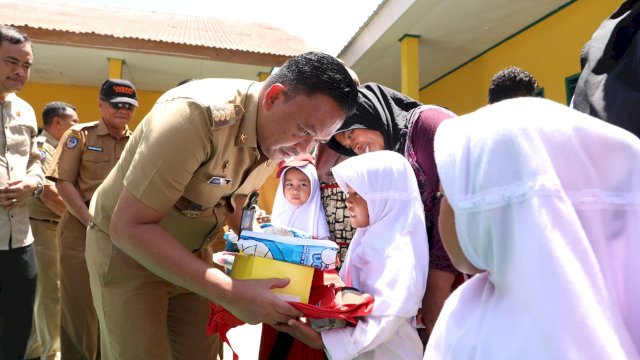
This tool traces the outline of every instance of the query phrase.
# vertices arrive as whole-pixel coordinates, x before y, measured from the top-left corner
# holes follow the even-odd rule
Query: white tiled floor
[[[261,334],[262,324],[254,325],[250,325],[246,324],[232,329],[227,334],[231,344],[238,355],[240,360],[256,360],[258,357],[260,340]],[[224,346],[224,360],[232,360],[233,358],[231,350],[226,343]]]

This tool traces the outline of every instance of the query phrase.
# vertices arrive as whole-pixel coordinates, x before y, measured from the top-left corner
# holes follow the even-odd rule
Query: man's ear
[[[284,98],[285,93],[284,92],[285,90],[282,84],[277,83],[270,86],[265,93],[263,100],[263,106],[265,110],[269,110],[275,102],[279,99]]]
[[[60,125],[62,121],[60,117],[58,116],[54,116],[51,122],[51,123],[52,126],[56,126]]]

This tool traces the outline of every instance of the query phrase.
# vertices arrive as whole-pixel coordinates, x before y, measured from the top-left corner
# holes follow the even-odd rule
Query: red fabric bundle
[[[343,289],[347,289],[335,270],[322,271],[315,269],[310,294],[310,305],[298,302],[288,302],[294,307],[303,313],[305,317],[316,319],[330,318],[343,320],[356,325],[358,317],[369,315],[373,309],[374,299],[370,294],[361,294],[350,291],[341,292]],[[209,336],[218,333],[221,339],[230,345],[226,334],[231,329],[244,323],[221,306],[211,303],[211,312],[207,332]],[[234,360],[238,357],[234,354]]]

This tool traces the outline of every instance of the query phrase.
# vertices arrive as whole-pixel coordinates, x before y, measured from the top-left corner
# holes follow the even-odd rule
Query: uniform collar
[[[10,104],[18,98],[16,94],[14,93],[8,93],[4,100],[0,100],[0,105],[4,106],[6,104]]]
[[[246,98],[244,103],[245,111],[237,133],[236,134],[235,145],[238,147],[251,147],[258,148],[257,139],[257,114],[259,95],[262,88],[261,83],[256,82],[251,84],[247,91]]]
[[[54,147],[56,147],[59,142],[60,141],[56,139],[45,129],[43,129],[41,133],[41,136],[45,137],[49,143]]]
[[[111,136],[109,130],[104,122],[105,121],[101,118],[98,123],[98,135],[100,136],[107,135]],[[128,137],[131,133],[127,125],[125,128],[125,132],[123,136],[121,137]]]

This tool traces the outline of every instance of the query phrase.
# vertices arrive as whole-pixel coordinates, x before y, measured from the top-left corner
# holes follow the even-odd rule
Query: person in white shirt
[[[37,276],[37,269],[33,244],[33,237],[29,222],[28,208],[26,200],[32,196],[40,196],[44,189],[44,176],[40,164],[40,153],[36,145],[37,125],[35,114],[32,107],[26,102],[15,95],[27,82],[33,60],[31,42],[27,35],[12,27],[0,25],[0,328],[0,359],[17,359],[23,357],[31,328]]]

